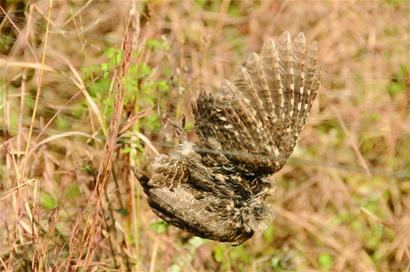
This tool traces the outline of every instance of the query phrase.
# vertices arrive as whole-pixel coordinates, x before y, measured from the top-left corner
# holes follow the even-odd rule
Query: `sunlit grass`
[[[408,270],[410,237],[408,230],[410,222],[410,126],[409,3],[405,1],[355,2],[315,2],[184,1],[180,2],[104,1],[55,1],[41,0],[30,5],[24,1],[7,1],[2,14],[7,13],[0,25],[0,270],[75,270],[172,271],[401,271]],[[226,77],[234,75],[236,66],[243,63],[247,54],[260,48],[264,38],[278,35],[287,29],[294,36],[303,30],[308,41],[318,40],[322,74],[321,91],[290,162],[276,175],[277,191],[274,200],[275,219],[269,228],[238,247],[194,237],[158,219],[148,207],[144,193],[132,171],[149,174],[151,161],[157,152],[166,153],[178,143],[172,122],[180,124],[185,117],[185,130],[190,139],[196,138],[190,105],[200,89],[211,91]]]

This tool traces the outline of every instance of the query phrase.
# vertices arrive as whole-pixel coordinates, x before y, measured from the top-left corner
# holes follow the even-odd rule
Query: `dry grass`
[[[209,2],[205,1],[158,2],[118,1],[57,1],[39,0],[27,5],[24,1],[6,1],[1,11],[0,62],[0,270],[73,271],[77,270],[166,271],[301,271],[333,270],[338,271],[410,271],[410,24],[410,5],[408,1],[338,2],[296,1],[255,3],[238,1]],[[286,29],[294,36],[302,30],[309,41],[318,40],[322,70],[321,91],[292,159],[276,177],[278,185],[275,204],[276,219],[266,232],[237,247],[191,237],[175,228],[166,226],[149,210],[140,186],[130,170],[149,171],[149,163],[156,151],[165,152],[175,144],[174,131],[167,126],[168,120],[180,121],[186,115],[189,137],[194,138],[189,104],[200,88],[211,90],[239,64],[249,52],[259,50],[264,37],[280,35]]]

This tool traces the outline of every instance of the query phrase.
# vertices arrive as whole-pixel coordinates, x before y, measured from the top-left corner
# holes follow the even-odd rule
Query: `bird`
[[[307,48],[305,36],[302,32],[292,41],[289,32],[284,32],[276,42],[272,37],[265,40],[259,54],[253,52],[230,80],[224,79],[219,88],[210,92],[201,90],[192,104],[197,141],[191,142],[185,139],[176,149],[168,154],[160,154],[152,161],[152,176],[139,178],[151,209],[163,220],[196,236],[217,241],[239,245],[252,237],[254,233],[264,231],[273,220],[272,199],[276,186],[273,175],[283,167],[291,154],[318,92],[320,81],[320,73],[318,61],[318,47],[315,41]]]

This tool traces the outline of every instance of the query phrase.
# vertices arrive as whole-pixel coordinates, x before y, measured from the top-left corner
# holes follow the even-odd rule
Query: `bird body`
[[[270,203],[274,187],[273,174],[281,169],[292,152],[299,134],[305,122],[319,87],[319,72],[317,62],[317,48],[315,44],[307,51],[303,33],[299,34],[292,44],[289,32],[284,32],[277,45],[273,39],[266,40],[259,55],[253,52],[232,81],[225,80],[219,89],[212,93],[201,92],[192,107],[195,119],[195,127],[199,139],[198,143],[184,142],[171,154],[158,156],[153,162],[153,174],[150,179],[142,183],[150,205],[154,212],[166,221],[198,236],[224,242],[242,243],[251,237],[255,231],[263,230],[272,218]]]

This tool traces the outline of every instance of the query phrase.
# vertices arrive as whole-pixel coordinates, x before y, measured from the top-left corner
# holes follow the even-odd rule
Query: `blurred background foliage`
[[[0,264],[1,270],[61,270],[210,271],[405,271],[410,269],[410,42],[410,1],[206,1],[94,1],[2,0],[0,17]],[[308,42],[318,41],[322,76],[320,93],[291,160],[276,176],[275,219],[267,230],[238,247],[193,237],[159,220],[151,211],[132,170],[148,173],[156,148],[161,154],[173,149],[178,142],[173,124],[181,124],[184,118],[188,138],[196,139],[190,105],[201,88],[212,92],[224,78],[232,76],[250,52],[259,51],[264,38],[278,36],[287,29],[294,36],[304,31]],[[95,195],[100,182],[108,149],[113,151],[107,179],[103,186],[103,194]],[[118,110],[121,114],[113,149],[108,148]],[[125,46],[132,35],[131,49]]]

